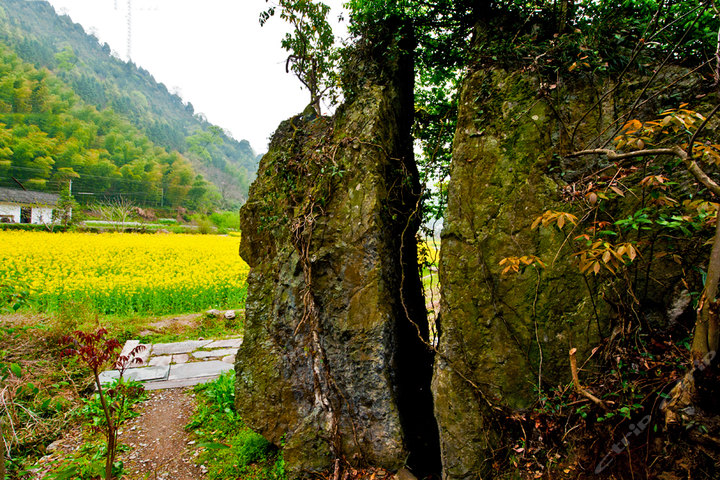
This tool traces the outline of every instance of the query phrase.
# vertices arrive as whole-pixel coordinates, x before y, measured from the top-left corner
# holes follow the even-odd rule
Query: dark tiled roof
[[[0,202],[5,202],[22,204],[56,205],[60,195],[34,191],[26,191],[18,189],[4,188],[0,187]]]

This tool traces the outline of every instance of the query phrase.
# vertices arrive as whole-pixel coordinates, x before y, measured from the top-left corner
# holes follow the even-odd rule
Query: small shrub
[[[118,429],[126,418],[127,411],[126,405],[139,395],[137,386],[126,384],[122,378],[125,369],[132,364],[140,361],[134,356],[146,347],[141,345],[132,350],[127,357],[122,356],[114,363],[120,372],[120,380],[108,388],[102,385],[99,378],[99,374],[104,365],[114,358],[115,353],[121,346],[116,339],[105,338],[108,332],[102,327],[93,333],[77,331],[63,338],[61,342],[69,347],[64,351],[64,356],[78,356],[92,371],[98,392],[99,401],[104,422],[98,421],[94,426],[103,431],[107,440],[107,452],[105,458],[105,480],[116,478],[113,471],[116,463],[115,458],[118,442]]]
[[[234,211],[227,211],[223,212],[218,212],[212,213],[209,217],[213,224],[220,230],[226,231],[231,230],[239,230],[239,217],[238,212]]]
[[[16,278],[4,283],[0,283],[0,313],[6,313],[15,312],[25,307],[30,306],[30,289],[26,282],[23,281]]]
[[[147,395],[142,384],[133,380],[117,379],[104,387],[106,395],[106,399],[109,404],[113,406],[113,414],[115,417],[115,423],[119,428],[126,420],[140,415],[132,408],[137,404],[145,400]],[[84,406],[79,410],[78,414],[86,419],[94,428],[103,429],[107,427],[107,421],[104,413],[101,399],[99,393],[95,393],[90,399],[83,400]]]
[[[69,457],[60,462],[45,478],[52,480],[93,480],[104,477],[105,472],[105,459],[107,455],[107,446],[101,443],[87,442],[81,445],[80,448]],[[123,464],[120,460],[112,464],[112,478],[122,478],[123,474]]]
[[[97,313],[91,306],[84,302],[69,299],[58,303],[58,313],[50,320],[47,336],[49,343],[55,344],[60,343],[63,337],[69,332],[88,329],[97,323],[98,318]]]
[[[195,221],[197,224],[197,232],[204,235],[208,234],[213,233],[213,225],[211,221],[206,218],[199,218]]]

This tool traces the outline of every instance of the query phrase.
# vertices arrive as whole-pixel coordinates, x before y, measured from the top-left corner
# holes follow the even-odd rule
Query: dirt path
[[[191,389],[184,388],[180,389],[159,390],[148,392],[149,398],[143,405],[141,415],[128,421],[124,426],[119,441],[131,447],[131,451],[120,453],[120,460],[124,461],[126,473],[123,479],[134,480],[146,479],[153,480],[190,480],[201,479],[205,477],[200,467],[194,463],[194,451],[184,427],[189,421],[194,409],[194,395]]]

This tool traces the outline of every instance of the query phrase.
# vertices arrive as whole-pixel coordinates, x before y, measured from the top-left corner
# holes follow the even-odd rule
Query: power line
[[[141,180],[133,179],[122,177],[110,177],[93,175],[89,174],[79,173],[81,179],[84,178],[91,178],[108,180],[119,181],[123,181],[143,183],[152,182],[152,180]],[[11,166],[10,169],[16,169],[32,171],[41,172],[47,172],[47,170],[38,168],[29,167]]]

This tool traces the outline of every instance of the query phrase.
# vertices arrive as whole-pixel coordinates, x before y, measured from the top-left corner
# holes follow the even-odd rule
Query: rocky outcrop
[[[539,247],[547,251],[560,245],[553,235],[542,237],[530,229],[531,223],[554,199],[558,186],[543,175],[552,158],[556,125],[548,105],[535,99],[538,86],[532,76],[495,70],[481,70],[470,74],[464,83],[454,147],[448,206],[442,238],[440,271],[441,285],[440,357],[436,363],[433,384],[436,414],[440,430],[444,477],[454,479],[483,477],[492,470],[492,449],[501,443],[500,413],[506,408],[523,408],[532,401],[533,385],[537,385],[540,345],[544,354],[545,374],[560,373],[548,367],[572,343],[586,343],[595,332],[592,324],[586,333],[587,321],[594,318],[591,303],[585,299],[581,277],[572,274],[563,263],[538,276],[531,269],[522,276],[502,278],[498,264],[503,257],[534,254]],[[568,317],[583,319],[581,332],[568,327]],[[574,305],[574,310],[566,310],[566,305]],[[552,282],[563,277],[568,281]]]
[[[585,278],[578,270],[566,242],[582,232],[559,232],[556,227],[531,229],[532,222],[547,210],[570,211],[574,207],[567,202],[573,181],[601,168],[592,158],[569,160],[568,153],[607,139],[610,123],[634,101],[638,85],[646,85],[646,79],[625,79],[622,88],[614,88],[611,79],[594,78],[592,84],[581,79],[551,86],[523,68],[512,71],[489,67],[471,70],[464,81],[459,107],[458,125],[454,141],[448,204],[442,238],[440,268],[441,298],[439,352],[433,379],[436,418],[438,423],[444,479],[490,478],[495,454],[503,455],[504,436],[513,425],[506,420],[538,399],[538,389],[570,382],[569,348],[579,348],[578,358],[588,359],[590,349],[611,333],[616,309],[609,304],[623,289],[627,295],[627,283],[617,282],[611,275]],[[667,310],[679,278],[678,268],[643,264],[639,258],[637,267],[643,278],[654,278],[636,290],[645,318]],[[535,254],[546,261],[546,268],[527,267],[519,275],[502,275],[501,259]],[[662,92],[661,86],[683,78],[682,73],[670,70],[667,81],[654,83],[652,95],[660,104],[676,93]],[[618,204],[614,217],[623,219],[622,204]],[[614,92],[599,102],[600,92]],[[658,105],[650,105],[650,111],[657,111]]]
[[[358,47],[353,88],[348,89],[350,98],[333,118],[318,118],[311,112],[283,122],[275,134],[241,214],[242,239],[240,253],[250,266],[244,342],[236,358],[236,403],[239,414],[250,427],[284,449],[284,459],[292,477],[330,467],[336,457],[396,470],[407,461],[422,468],[437,468],[437,449],[430,388],[432,357],[420,338],[427,338],[427,325],[418,274],[415,237],[419,188],[410,135],[412,116],[413,65],[403,47],[374,39],[374,52]]]

